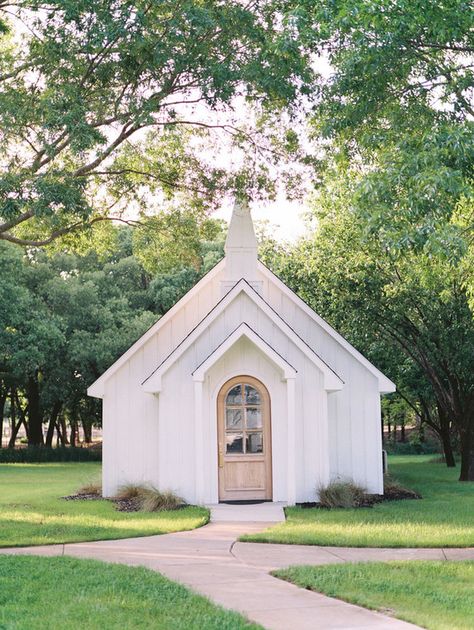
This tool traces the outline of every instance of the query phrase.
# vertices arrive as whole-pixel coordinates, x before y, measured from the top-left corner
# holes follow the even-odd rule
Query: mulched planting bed
[[[122,512],[136,512],[140,511],[140,507],[139,502],[135,499],[117,499],[105,498],[99,495],[95,494],[72,494],[61,498],[67,501],[76,501],[105,500],[109,501],[115,504],[116,510]]]
[[[105,498],[96,494],[89,494],[75,494],[62,497],[61,498],[66,501],[95,500],[106,500],[114,503],[117,511],[122,512],[137,512],[141,511],[141,505],[139,499],[135,498],[123,499]],[[175,509],[181,509],[189,506],[183,503]]]
[[[369,508],[376,504],[392,501],[422,499],[421,495],[415,491],[404,488],[396,487],[398,488],[388,488],[383,495],[371,494],[366,494],[355,507],[358,508]],[[308,502],[304,503],[297,503],[298,506],[305,509],[315,508],[324,509],[333,509],[316,502]]]

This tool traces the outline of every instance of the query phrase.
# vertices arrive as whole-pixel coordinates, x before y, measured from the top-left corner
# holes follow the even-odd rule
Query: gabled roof
[[[342,380],[296,333],[249,284],[246,280],[241,279],[200,322],[190,333],[170,354],[142,384],[144,390],[153,393],[160,391],[161,387],[161,377],[198,338],[207,328],[239,294],[245,293],[272,321],[316,366],[323,373],[325,390],[332,391],[341,389],[344,384]]]
[[[264,276],[278,286],[278,287],[288,298],[294,302],[314,321],[334,339],[358,361],[372,373],[378,380],[380,393],[390,393],[396,391],[396,385],[368,360],[341,335],[333,328],[309,306],[279,278],[267,267],[260,261],[258,261],[257,268]]]
[[[221,271],[225,265],[225,258],[223,258],[195,285],[172,307],[154,324],[89,387],[87,390],[88,395],[95,397],[102,398],[104,394],[104,388],[105,382],[127,362],[135,353],[140,348],[150,339],[188,302],[198,293],[204,285]]]
[[[242,323],[193,371],[192,375],[194,381],[203,381],[207,372],[223,355],[239,341],[243,338],[245,338],[252,342],[255,346],[281,370],[283,379],[296,378],[297,371],[288,361],[272,348],[270,344],[262,337],[255,332],[247,323]]]
[[[154,324],[116,361],[88,388],[87,392],[91,396],[102,398],[104,394],[104,386],[106,381],[116,372],[183,307],[188,302],[214,277],[224,269],[226,264],[225,257],[211,270],[186,294]],[[386,393],[396,391],[396,385],[371,363],[323,319],[318,315],[295,293],[260,261],[257,264],[258,271],[277,286],[287,297],[299,306],[302,310],[360,363],[378,379],[380,393]]]

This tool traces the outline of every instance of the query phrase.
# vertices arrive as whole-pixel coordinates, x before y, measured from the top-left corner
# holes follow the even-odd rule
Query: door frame
[[[268,388],[265,385],[259,378],[246,374],[239,373],[223,381],[217,390],[216,403],[216,419],[217,455],[217,486],[218,502],[225,501],[221,496],[221,472],[223,473],[225,464],[225,460],[220,459],[225,458],[224,445],[220,443],[221,439],[221,431],[225,436],[225,397],[231,387],[239,383],[245,383],[253,386],[257,388],[263,397],[264,404],[263,429],[263,441],[265,468],[265,491],[266,497],[261,499],[255,499],[251,497],[247,500],[273,501],[273,452],[272,429],[271,398]],[[223,466],[220,462],[224,460]],[[235,500],[230,498],[226,500]]]

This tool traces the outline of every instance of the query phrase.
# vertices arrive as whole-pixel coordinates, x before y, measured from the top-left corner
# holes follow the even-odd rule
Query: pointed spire
[[[236,201],[233,210],[229,226],[225,247],[226,260],[225,275],[225,279],[223,283],[223,289],[227,288],[242,278],[245,278],[248,282],[253,283],[258,282],[257,261],[257,242],[249,207],[246,201]]]
[[[247,202],[236,201],[233,210],[229,226],[225,247],[225,252],[227,256],[232,253],[243,253],[243,249],[247,254],[253,253],[256,258],[257,254],[257,243],[249,207]]]

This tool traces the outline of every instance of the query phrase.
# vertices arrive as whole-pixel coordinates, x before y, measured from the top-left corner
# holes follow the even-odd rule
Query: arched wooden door
[[[218,433],[219,500],[272,500],[272,472],[270,398],[267,390],[261,382],[251,376],[238,376],[226,382],[219,392],[217,403]]]

